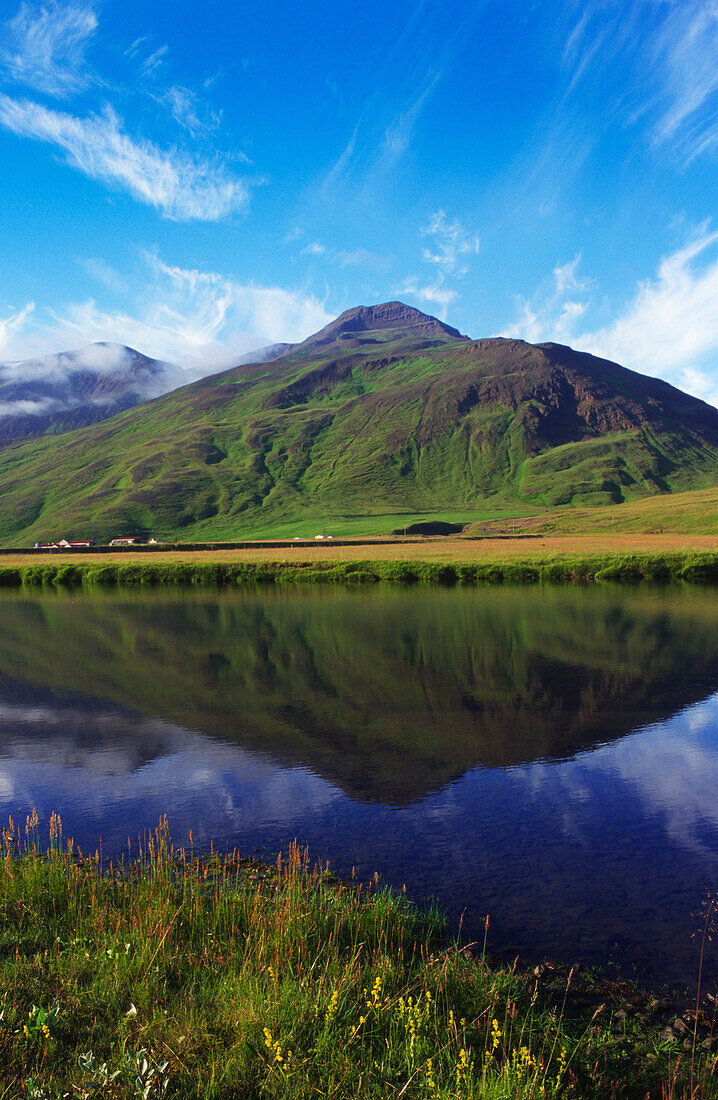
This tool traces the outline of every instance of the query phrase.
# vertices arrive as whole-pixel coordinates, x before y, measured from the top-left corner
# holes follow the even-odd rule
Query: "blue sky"
[[[115,0],[34,3],[3,0],[0,10],[0,360],[9,361],[81,346],[95,340],[118,341],[199,372],[226,366],[255,346],[303,337],[348,307],[398,298],[443,318],[475,338],[510,334],[535,342],[550,339],[594,351],[718,403],[718,3],[714,0],[569,0],[549,4],[523,0],[310,3],[153,0],[141,6]]]

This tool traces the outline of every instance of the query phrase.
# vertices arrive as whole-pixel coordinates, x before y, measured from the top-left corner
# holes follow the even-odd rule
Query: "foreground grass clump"
[[[386,891],[339,883],[320,868],[311,869],[297,846],[272,868],[230,856],[202,858],[171,848],[165,820],[132,863],[108,868],[62,844],[60,820],[53,816],[48,854],[37,854],[37,816],[32,815],[22,836],[12,823],[3,835],[4,859],[0,865],[0,976],[3,1000],[0,1033],[1,1097],[76,1097],[384,1097],[705,1096],[717,1094],[715,1054],[680,1050],[656,1033],[632,1033],[613,1005],[585,996],[570,1004],[571,972],[559,987],[540,983],[539,977],[489,965],[485,958],[444,942],[436,912],[418,913],[409,902]]]

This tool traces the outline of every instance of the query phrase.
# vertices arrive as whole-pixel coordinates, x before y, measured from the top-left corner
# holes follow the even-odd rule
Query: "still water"
[[[558,587],[197,592],[0,594],[0,820],[37,808],[42,821],[60,811],[66,833],[84,848],[114,857],[166,812],[177,845],[193,830],[195,846],[239,847],[241,854],[271,857],[296,837],[343,874],[380,877],[420,901],[434,896],[468,938],[483,938],[485,914],[490,914],[489,949],[529,961],[544,956],[604,965],[614,963],[652,984],[693,984],[697,972],[696,915],[708,891],[718,887],[718,591],[696,588],[594,587]],[[710,982],[718,981],[718,944],[706,962]]]

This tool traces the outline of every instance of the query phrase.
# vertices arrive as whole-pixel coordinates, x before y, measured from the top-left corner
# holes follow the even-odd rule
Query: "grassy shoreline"
[[[202,561],[143,561],[102,563],[49,561],[28,564],[0,565],[0,587],[40,586],[44,585],[68,588],[155,585],[185,586],[202,585],[221,587],[258,584],[333,583],[361,584],[383,582],[402,584],[474,585],[484,583],[533,583],[615,581],[679,581],[718,584],[718,551],[680,551],[668,552],[526,555],[512,558],[466,561],[386,560]]]
[[[12,824],[3,834],[0,870],[2,1014],[0,1024],[1,1097],[208,1097],[495,1097],[584,1096],[609,1097],[718,1096],[715,1019],[703,1012],[667,1023],[675,1008],[659,998],[642,997],[628,984],[597,979],[588,972],[544,966],[525,972],[488,960],[480,946],[446,942],[438,913],[418,911],[404,898],[379,887],[339,882],[295,847],[272,868],[230,855],[201,857],[172,847],[164,821],[135,856],[119,867],[81,857],[62,837],[58,818],[52,818],[48,853],[38,855],[38,823],[34,815],[22,831]]]

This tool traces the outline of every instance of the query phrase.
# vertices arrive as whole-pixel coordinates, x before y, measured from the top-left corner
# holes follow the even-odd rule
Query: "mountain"
[[[126,346],[110,343],[96,343],[79,350],[13,363],[0,363],[0,445],[48,433],[58,433],[103,420],[182,384],[184,375],[179,367],[150,358]]]
[[[276,359],[289,352],[295,346],[287,343],[277,343],[259,348],[245,354],[236,360],[234,365],[239,366],[247,364],[265,362]]]
[[[89,534],[100,540],[123,531],[154,532],[186,538],[230,537],[332,515],[474,512],[567,504],[608,504],[662,493],[718,485],[718,410],[662,382],[643,376],[608,361],[555,344],[532,345],[515,339],[471,340],[437,320],[396,302],[348,311],[317,334],[273,360],[246,364],[203,379],[99,424],[0,450],[0,538],[16,543]]]
[[[468,340],[455,329],[438,320],[400,302],[391,302],[369,307],[360,306],[347,310],[317,333],[296,345],[289,345],[285,354],[311,353],[335,344],[341,345],[342,349],[368,349],[385,343],[402,344],[407,343],[411,346],[429,346],[433,343],[442,343],[447,337]]]

